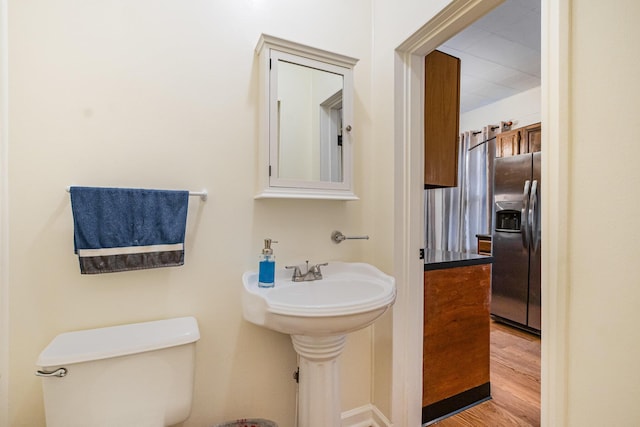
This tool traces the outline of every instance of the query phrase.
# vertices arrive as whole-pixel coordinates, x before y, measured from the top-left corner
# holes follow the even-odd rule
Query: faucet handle
[[[291,269],[295,270],[293,272],[292,281],[296,281],[296,279],[299,279],[302,275],[299,266],[285,266],[286,269]]]
[[[322,273],[320,267],[329,265],[326,262],[324,263],[317,264],[311,267],[310,271],[312,271],[316,279],[322,279]]]

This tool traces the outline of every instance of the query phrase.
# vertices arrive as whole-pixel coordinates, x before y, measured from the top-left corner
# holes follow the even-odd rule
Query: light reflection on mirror
[[[292,180],[342,182],[343,178],[342,157],[342,107],[343,75],[336,74],[284,61],[278,60],[277,102],[278,142],[278,178]]]

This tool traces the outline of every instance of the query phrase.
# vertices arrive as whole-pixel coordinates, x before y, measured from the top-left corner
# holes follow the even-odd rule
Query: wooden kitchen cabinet
[[[457,172],[459,137],[460,74],[460,60],[454,57],[436,50],[425,57],[425,92],[424,125],[425,159],[425,189],[457,186]]]
[[[496,157],[504,157],[516,155],[520,154],[520,143],[521,133],[517,128],[516,130],[507,131],[496,135]]]
[[[505,132],[496,135],[496,157],[504,157],[541,151],[541,123],[537,123],[531,125]]]
[[[537,123],[532,125],[521,128],[523,137],[522,138],[521,145],[522,153],[530,153],[537,152],[541,151],[541,123]]]
[[[462,408],[490,398],[490,308],[491,258],[478,255],[427,250],[425,258],[424,287],[423,362],[423,411],[422,422],[426,423],[456,411]]]

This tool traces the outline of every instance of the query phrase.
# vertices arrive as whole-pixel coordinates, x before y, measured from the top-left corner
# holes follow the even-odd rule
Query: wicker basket
[[[240,420],[232,421],[216,425],[215,427],[278,427],[276,423],[272,421],[264,419],[238,419]]]

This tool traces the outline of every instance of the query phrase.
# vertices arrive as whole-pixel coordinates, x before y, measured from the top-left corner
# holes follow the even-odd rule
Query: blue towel
[[[81,274],[92,274],[184,265],[184,243],[189,192],[179,191],[115,188],[79,187],[70,187],[74,226],[74,250],[79,257]]]

